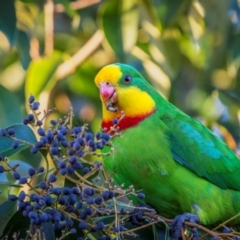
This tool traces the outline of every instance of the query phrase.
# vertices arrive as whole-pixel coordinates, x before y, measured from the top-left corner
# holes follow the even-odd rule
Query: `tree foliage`
[[[238,0],[225,1],[221,0],[174,0],[170,1],[144,0],[79,0],[75,1],[65,0],[54,1],[50,0],[9,0],[0,2],[0,129],[10,129],[14,126],[16,137],[15,141],[21,140],[33,145],[36,141],[36,134],[29,128],[22,124],[23,117],[30,113],[28,98],[32,93],[41,103],[39,111],[43,111],[55,107],[59,110],[53,112],[52,116],[58,119],[68,114],[71,105],[74,109],[72,119],[74,125],[82,125],[86,121],[90,122],[90,128],[95,132],[99,130],[101,118],[101,110],[98,92],[93,80],[99,69],[107,64],[115,62],[122,62],[133,66],[139,70],[151,83],[156,88],[175,105],[192,116],[197,117],[201,120],[229,145],[232,149],[237,151],[240,139],[239,131],[240,79],[239,69],[240,63],[239,31],[240,21],[240,9]],[[35,153],[33,162],[28,146],[22,142],[14,149],[12,139],[6,139],[0,135],[0,154],[8,158],[8,162],[12,168],[18,164],[21,171],[30,167],[36,168],[49,164],[46,160],[47,152]],[[13,179],[11,174],[0,174],[0,215],[5,216],[0,219],[0,235],[11,221],[18,221],[19,215],[14,202],[7,201],[9,193],[17,194],[21,185]],[[47,115],[42,119],[45,130],[51,125]],[[18,227],[26,229],[28,224],[21,222]],[[54,231],[45,225],[45,230],[51,235]]]

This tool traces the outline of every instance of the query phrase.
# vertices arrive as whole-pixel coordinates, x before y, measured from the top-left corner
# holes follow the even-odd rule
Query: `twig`
[[[54,6],[53,0],[47,0],[44,6],[45,18],[45,55],[47,56],[51,56],[53,49],[53,42],[54,22],[53,18]]]
[[[101,0],[77,0],[79,1],[70,2],[70,4],[69,4],[72,9],[76,10],[88,7],[90,6],[101,2]],[[61,13],[65,11],[65,9],[64,5],[63,5],[59,3],[60,4],[55,4],[54,9],[55,12],[60,13]]]
[[[56,73],[56,78],[60,80],[64,78],[68,75],[74,72],[78,65],[79,65],[90,55],[99,47],[103,40],[103,38],[104,36],[102,31],[101,30],[97,30],[95,34],[91,37],[85,45],[81,48],[68,60],[63,63],[57,68]]]

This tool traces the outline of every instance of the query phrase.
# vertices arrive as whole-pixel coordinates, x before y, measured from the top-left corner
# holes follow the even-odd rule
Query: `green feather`
[[[156,103],[157,108],[155,112],[136,126],[126,129],[122,137],[117,137],[113,139],[113,146],[114,150],[113,154],[104,159],[104,165],[109,172],[114,172],[115,181],[119,184],[125,183],[126,187],[132,184],[138,189],[142,189],[146,195],[146,202],[150,204],[158,210],[160,214],[170,218],[185,212],[196,213],[203,224],[212,224],[224,221],[240,212],[240,162],[238,157],[218,138],[207,128],[196,120],[191,118],[175,107],[162,97],[134,68],[122,64],[118,64],[123,74],[127,73],[132,77],[132,81],[130,85],[136,87],[148,93]],[[240,221],[239,217],[235,222]]]

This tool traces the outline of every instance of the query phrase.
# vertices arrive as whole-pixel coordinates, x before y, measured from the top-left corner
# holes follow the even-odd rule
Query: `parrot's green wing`
[[[240,190],[240,160],[225,144],[208,129],[206,127],[196,120],[191,118],[174,107],[172,106],[174,109],[167,111],[161,116],[161,120],[166,124],[169,129],[166,133],[170,146],[173,157],[179,163],[195,172],[200,176],[205,178],[221,188],[225,189],[229,188],[233,189]]]

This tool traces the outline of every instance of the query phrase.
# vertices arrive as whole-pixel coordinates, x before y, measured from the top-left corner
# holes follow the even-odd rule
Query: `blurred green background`
[[[78,0],[74,1],[66,0],[15,0],[0,0],[0,128],[22,121],[28,110],[27,105],[27,100],[31,93],[41,102],[42,110],[57,106],[60,116],[67,114],[72,104],[75,113],[74,124],[80,124],[85,120],[91,123],[92,130],[98,131],[101,120],[101,106],[96,88],[93,81],[96,74],[104,65],[116,62],[128,63],[138,69],[154,87],[175,105],[192,116],[198,118],[209,126],[217,134],[225,140],[232,149],[236,149],[240,139],[239,122],[240,114],[239,110],[240,104],[240,2],[236,0],[125,0]]]

